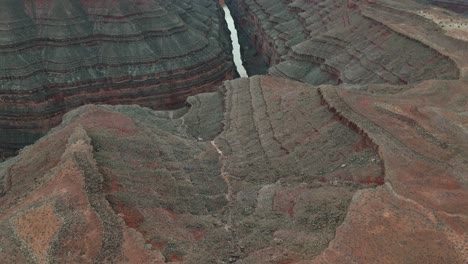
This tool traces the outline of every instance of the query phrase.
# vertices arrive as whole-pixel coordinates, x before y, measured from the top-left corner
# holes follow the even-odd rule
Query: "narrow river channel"
[[[240,76],[241,77],[248,77],[247,71],[243,65],[243,63],[240,50],[240,46],[238,37],[238,33],[235,26],[234,21],[231,15],[231,13],[229,9],[225,4],[223,0],[221,0],[220,3],[223,8],[226,22],[231,33],[231,39],[233,48],[232,52],[235,65]]]

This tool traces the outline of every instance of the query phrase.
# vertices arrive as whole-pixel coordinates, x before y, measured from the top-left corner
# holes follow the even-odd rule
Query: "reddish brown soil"
[[[32,250],[37,258],[39,263],[46,263],[47,253],[49,249],[50,242],[60,228],[61,224],[60,220],[54,212],[52,206],[43,206],[29,211],[16,219],[16,228],[20,239],[22,239]]]

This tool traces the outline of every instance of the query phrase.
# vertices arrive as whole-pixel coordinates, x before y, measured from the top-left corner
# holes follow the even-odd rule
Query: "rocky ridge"
[[[315,262],[326,263],[372,262],[377,259],[385,263],[463,263],[468,260],[467,243],[468,203],[467,153],[468,147],[466,124],[468,120],[465,114],[468,109],[466,102],[468,93],[466,81],[427,81],[407,89],[387,86],[366,86],[360,93],[328,86],[320,88],[320,92],[330,109],[338,115],[344,122],[365,132],[379,148],[379,154],[385,164],[385,185],[381,188],[363,191],[354,197],[345,222],[337,229],[336,238]],[[399,91],[387,94],[395,88]]]
[[[3,248],[0,256],[10,262],[38,261],[79,262],[160,262],[183,261],[191,263],[207,263],[221,260],[230,262],[249,263],[258,261],[263,255],[272,253],[284,261],[295,261],[314,256],[324,250],[334,235],[335,229],[343,220],[352,196],[357,190],[383,184],[382,165],[369,140],[340,123],[322,102],[317,89],[300,83],[269,77],[255,77],[225,83],[220,92],[190,97],[187,102],[190,107],[168,112],[156,112],[136,106],[85,106],[67,114],[62,124],[32,146],[24,149],[18,157],[3,166],[0,228]],[[47,227],[47,235],[34,233]],[[295,87],[284,94],[284,86]],[[32,219],[39,219],[41,224],[31,224]],[[297,117],[309,121],[297,123]]]
[[[368,85],[354,91],[332,86],[315,87],[275,77],[253,77],[228,82],[216,93],[202,94],[188,98],[187,107],[174,111],[158,112],[136,106],[85,106],[67,114],[62,124],[32,146],[25,148],[20,155],[1,164],[0,224],[2,248],[0,256],[10,262],[106,262],[157,263],[174,262],[197,263],[218,261],[236,263],[343,263],[351,262],[386,263],[465,263],[468,257],[466,241],[468,214],[466,125],[467,99],[466,81],[427,81],[414,86]]]

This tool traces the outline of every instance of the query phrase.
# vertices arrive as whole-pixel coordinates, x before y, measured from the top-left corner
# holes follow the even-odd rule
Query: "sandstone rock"
[[[67,111],[87,103],[137,104],[157,109],[172,109],[181,107],[188,96],[216,89],[224,80],[232,78],[234,71],[231,58],[229,37],[221,11],[216,2],[207,0],[187,1],[88,1],[83,0],[13,1],[8,0],[0,2],[0,153],[5,154],[13,153],[18,149],[33,142],[41,135],[60,122],[61,116]]]

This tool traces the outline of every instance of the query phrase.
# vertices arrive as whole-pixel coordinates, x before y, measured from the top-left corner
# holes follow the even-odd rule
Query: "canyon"
[[[224,17],[216,2],[210,0],[194,1],[82,1],[78,0],[20,1],[9,0],[0,2],[0,152],[0,156],[10,156],[22,147],[32,143],[49,130],[60,123],[62,115],[72,109],[85,104],[137,104],[155,109],[174,109],[182,106],[189,95],[213,90],[225,80],[233,77],[235,71],[232,61],[229,33],[225,27]]]
[[[127,37],[116,24],[141,15],[151,26],[182,22],[181,38],[192,32],[207,45],[206,49],[166,59],[167,65],[178,68],[159,76],[155,72],[147,87],[135,78],[124,83],[131,86],[125,94],[116,80],[109,77],[98,85],[107,86],[99,95],[88,93],[89,86],[72,84],[56,90],[44,85],[40,94],[45,98],[54,91],[70,91],[62,111],[47,105],[54,118],[43,114],[44,100],[25,88],[2,96],[0,114],[1,142],[22,138],[14,144],[4,143],[11,151],[39,138],[35,143],[21,149],[18,154],[0,163],[0,258],[6,263],[297,263],[468,263],[468,29],[462,6],[455,1],[430,1],[396,0],[226,0],[239,35],[240,53],[230,44],[228,25],[220,20],[227,14],[216,1],[122,1],[25,1],[24,5],[29,21],[16,19],[22,8],[3,13],[3,20],[18,23],[33,21],[39,25],[55,22],[44,18],[51,14],[66,15],[89,22],[95,13],[102,14],[109,27],[101,30],[113,36],[104,37],[96,45]],[[130,66],[120,62],[129,59],[137,69],[144,69],[146,55],[132,61],[129,55],[142,51],[140,39],[134,35],[127,50],[120,46],[114,72],[107,69],[102,75],[126,74]],[[30,38],[24,44],[7,46],[11,50],[42,50],[59,43],[22,33],[1,40],[13,38]],[[240,74],[232,60],[241,54],[248,78],[231,79]],[[84,33],[75,23],[55,23],[69,27],[64,32]],[[1,55],[18,60],[35,57],[14,55],[4,50]],[[178,61],[199,64],[199,71],[181,66]],[[27,71],[17,65],[4,72],[5,76],[16,76],[10,70]],[[5,80],[3,87],[10,87],[24,78]],[[163,37],[143,34],[145,40],[162,41]],[[179,47],[174,41],[160,46],[169,50]],[[72,16],[63,10],[81,10],[83,16]],[[442,9],[440,2],[449,2],[458,8]],[[63,75],[64,82],[78,73],[74,70]],[[203,62],[203,58],[221,61],[215,66]],[[17,131],[34,132],[36,136],[18,136]],[[162,17],[145,11],[162,9]],[[85,63],[86,56],[78,59],[63,61]],[[195,43],[189,38],[184,47],[191,48]],[[13,28],[29,30],[28,23]],[[116,10],[130,16],[115,17]],[[53,63],[33,64],[52,67]],[[172,34],[163,28],[159,34]]]
[[[380,3],[371,1],[358,7],[354,1],[336,1],[332,0],[300,1],[235,0],[227,1],[235,17],[239,18],[238,24],[246,31],[250,41],[262,55],[270,67],[268,71],[271,75],[293,79],[315,85],[348,83],[353,84],[380,83],[405,84],[418,82],[428,79],[456,79],[460,76],[457,65],[445,55],[408,35],[389,27],[388,23],[398,23],[407,13],[410,18],[403,18],[416,25],[421,19],[410,16],[411,9],[418,10],[424,8],[415,3],[402,5],[397,1],[389,6],[398,12],[383,8]],[[466,47],[466,43],[452,43],[462,47]]]

